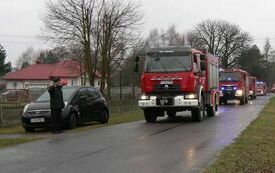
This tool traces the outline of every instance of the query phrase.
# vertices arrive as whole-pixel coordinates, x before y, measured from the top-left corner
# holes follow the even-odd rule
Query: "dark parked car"
[[[109,110],[105,100],[100,91],[93,87],[62,87],[63,97],[65,104],[63,111],[62,109],[63,126],[71,129],[76,127],[79,124],[87,122],[95,121],[99,122],[103,124],[108,122],[109,116]],[[43,128],[51,126],[51,122],[50,97],[48,91],[45,91],[36,101],[26,105],[23,111],[22,118],[22,122],[23,126],[26,131],[33,131],[37,128]]]

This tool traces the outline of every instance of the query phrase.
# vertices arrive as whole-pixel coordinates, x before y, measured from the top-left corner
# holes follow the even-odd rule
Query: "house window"
[[[17,82],[13,82],[13,88],[15,89],[17,86]]]

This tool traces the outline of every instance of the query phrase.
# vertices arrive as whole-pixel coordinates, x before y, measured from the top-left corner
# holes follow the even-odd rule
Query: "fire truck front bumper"
[[[154,108],[194,108],[198,107],[198,99],[185,99],[184,96],[167,97],[163,97],[151,96],[146,99],[140,99],[138,102],[138,104],[141,109]]]

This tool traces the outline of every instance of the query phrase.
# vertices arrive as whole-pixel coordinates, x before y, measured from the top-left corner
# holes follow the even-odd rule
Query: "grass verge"
[[[25,132],[22,126],[12,126],[10,127],[6,127],[0,128],[0,135],[3,134],[21,134],[25,133]]]
[[[220,154],[216,161],[207,168],[205,172],[208,173],[224,173],[222,172],[231,173],[247,173],[245,172],[254,173],[270,173],[275,172],[275,97],[270,99],[269,104],[261,111],[260,116],[249,125],[247,129],[243,131],[241,135],[236,139],[234,143],[225,148]]]
[[[83,131],[96,128],[107,126],[118,124],[130,122],[135,121],[142,120],[144,118],[142,112],[143,111],[138,110],[136,111],[127,113],[123,113],[118,115],[112,115],[109,120],[108,124],[104,124],[92,123],[85,124],[80,127],[79,127],[75,129],[70,131]]]
[[[30,137],[28,138],[6,138],[0,139],[0,148],[9,147],[19,144],[25,143],[41,139],[42,139],[44,138],[34,137]]]

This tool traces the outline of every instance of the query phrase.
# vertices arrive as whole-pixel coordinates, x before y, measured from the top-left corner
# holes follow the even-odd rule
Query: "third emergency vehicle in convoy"
[[[240,104],[242,105],[248,102],[249,92],[249,78],[248,80],[249,75],[246,71],[239,69],[226,69],[224,70],[220,70],[220,83],[219,81],[220,89],[220,104],[227,104],[227,101],[230,100],[240,100]]]
[[[249,96],[252,100],[255,99],[256,99],[257,95],[257,94],[256,87],[257,89],[256,84],[256,79],[257,81],[256,77],[252,76],[249,76]]]
[[[195,50],[188,46],[182,47],[173,47],[149,49],[145,52],[144,67],[141,79],[141,88],[142,94],[138,102],[139,106],[144,112],[144,117],[147,122],[155,122],[158,116],[164,116],[165,111],[170,118],[175,117],[176,112],[190,110],[192,114],[192,119],[195,121],[199,121],[203,120],[206,110],[208,116],[214,116],[217,110],[219,95],[218,85],[219,79],[218,71],[219,67],[219,59],[206,51]],[[135,62],[139,63],[139,58],[137,57]]]
[[[266,96],[267,94],[267,87],[265,82],[261,81],[257,81],[257,95],[260,96]]]

